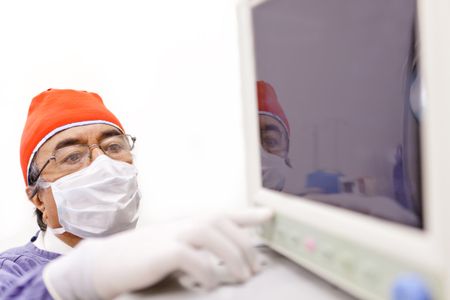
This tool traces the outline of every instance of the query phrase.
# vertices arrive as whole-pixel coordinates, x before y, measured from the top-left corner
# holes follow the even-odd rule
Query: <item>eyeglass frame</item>
[[[37,177],[36,175],[35,183],[38,182],[38,181],[44,170],[51,161],[56,159],[55,153],[53,153],[51,157],[46,160],[46,161],[38,173]],[[130,151],[134,149],[135,144],[136,140],[136,137],[129,134],[121,134],[121,136],[128,137],[131,139],[132,143],[131,148],[130,146]],[[91,153],[94,148],[97,148],[101,150],[106,155],[105,151],[99,146],[100,142],[99,144],[89,144],[91,145],[85,144],[85,145],[89,147],[90,153]]]

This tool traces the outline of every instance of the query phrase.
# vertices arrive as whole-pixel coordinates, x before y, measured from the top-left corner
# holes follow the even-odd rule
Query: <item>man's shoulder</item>
[[[25,254],[29,253],[28,244],[24,245],[19,247],[11,248],[1,253],[0,254],[0,269],[1,267],[1,262],[13,260],[13,261],[17,259],[19,257],[24,255]]]
[[[52,256],[46,255],[45,252],[52,253],[37,248],[32,242],[26,243],[26,245],[10,249],[0,253],[0,298],[3,299],[4,293],[8,293],[8,290],[15,286],[17,288],[21,286],[20,280],[33,276],[34,272],[40,272],[45,265],[52,260]],[[58,254],[53,254],[56,258]]]
[[[31,252],[30,252],[28,244],[26,245],[9,249],[0,254],[0,271],[12,272],[11,271],[15,273],[20,271],[25,263],[25,267],[31,263],[31,266],[35,265],[35,255]]]
[[[8,272],[19,273],[25,272],[38,266],[43,265],[56,258],[58,254],[46,251],[39,249],[30,242],[25,245],[18,247],[12,248],[0,254],[0,270]]]

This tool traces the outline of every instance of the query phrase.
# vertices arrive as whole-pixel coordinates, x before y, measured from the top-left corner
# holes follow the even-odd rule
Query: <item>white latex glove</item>
[[[197,286],[207,290],[215,287],[221,282],[243,282],[261,269],[261,256],[253,246],[244,228],[261,224],[271,219],[273,213],[270,209],[258,208],[230,215],[223,215],[162,225],[158,225],[117,234],[106,238],[84,240],[69,254],[53,261],[45,267],[43,277],[48,290],[55,299],[111,299],[123,293],[151,286],[170,274],[181,273],[180,282],[184,285],[193,287]],[[219,261],[223,262],[222,267],[217,268]]]

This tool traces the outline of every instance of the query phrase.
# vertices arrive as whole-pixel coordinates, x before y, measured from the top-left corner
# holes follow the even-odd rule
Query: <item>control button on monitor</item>
[[[290,239],[291,243],[294,247],[296,247],[300,244],[300,240],[301,240],[299,236],[298,238],[298,236],[294,234],[295,235],[291,235]]]
[[[374,289],[375,289],[381,285],[382,279],[382,275],[380,271],[380,266],[378,266],[374,263],[370,262],[364,262],[360,267],[358,270],[358,279],[363,285],[368,286]]]
[[[315,252],[317,248],[317,244],[315,239],[311,237],[306,237],[304,240],[304,245],[305,249],[309,252]]]
[[[285,231],[279,230],[277,230],[275,234],[275,239],[277,240],[281,243],[286,244],[284,243],[288,242],[288,237]]]
[[[355,260],[351,254],[352,253],[347,252],[343,252],[345,253],[340,254],[338,258],[338,265],[341,271],[342,272],[346,275],[351,276],[354,274],[355,268]]]
[[[336,255],[335,250],[334,248],[327,244],[322,244],[321,242],[321,244],[318,248],[319,257],[321,258],[323,262],[328,264],[332,263],[335,259]]]

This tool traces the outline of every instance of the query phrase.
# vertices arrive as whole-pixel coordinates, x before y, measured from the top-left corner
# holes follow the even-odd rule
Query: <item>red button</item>
[[[305,238],[304,245],[305,247],[308,251],[313,252],[316,250],[317,246],[317,245],[316,241],[312,238]]]

